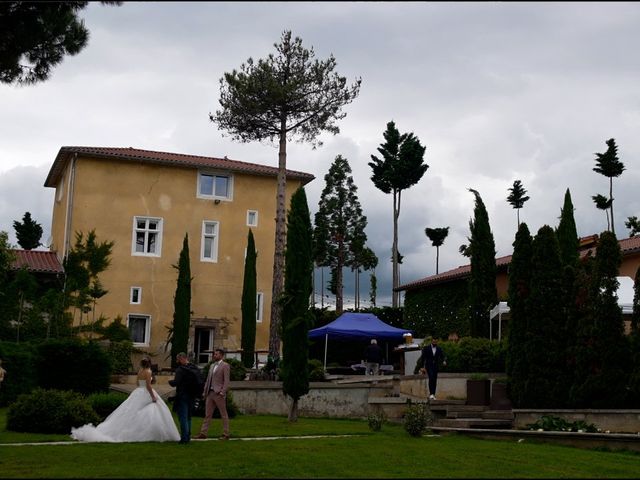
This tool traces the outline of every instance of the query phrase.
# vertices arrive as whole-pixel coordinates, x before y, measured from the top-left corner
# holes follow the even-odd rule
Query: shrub
[[[241,381],[245,379],[246,374],[247,370],[243,363],[239,360],[232,358],[230,358],[225,361],[230,364],[231,369],[230,376],[230,381]]]
[[[584,432],[595,433],[598,431],[597,427],[593,424],[588,424],[581,420],[573,422],[568,422],[567,420],[557,417],[545,415],[541,417],[538,421],[532,424],[527,424],[526,427],[531,430],[559,431],[576,432],[580,431]]]
[[[86,398],[87,402],[100,418],[100,423],[107,417],[127,399],[127,395],[121,392],[108,392],[106,393],[95,393],[90,395]]]
[[[325,375],[323,363],[319,360],[315,359],[309,359],[308,363],[309,377],[309,381],[325,381]]]
[[[108,390],[110,382],[110,363],[105,351],[95,342],[85,342],[75,339],[51,340],[44,342],[38,346],[37,368],[38,374],[38,385],[46,389],[71,390],[85,394]]]
[[[403,419],[403,425],[406,431],[412,436],[417,437],[422,435],[422,434],[432,422],[432,415],[425,403],[417,403],[415,404],[410,404],[405,413]]]
[[[369,414],[367,418],[369,428],[373,431],[380,431],[384,423],[386,422],[387,418],[384,412],[380,410],[380,412]]]
[[[35,347],[31,343],[0,342],[0,357],[2,360],[2,366],[6,371],[5,377],[0,390],[0,406],[4,406],[9,404],[14,401],[20,394],[28,393],[37,386],[36,359]]]
[[[125,374],[133,370],[133,366],[131,360],[132,353],[137,353],[138,349],[134,348],[132,340],[124,340],[120,341],[111,341],[107,351],[107,355],[109,360],[110,368],[112,374]]]
[[[30,394],[21,395],[9,408],[7,414],[7,430],[20,432],[41,433],[70,433],[72,427],[77,427],[89,423],[97,424],[100,420],[99,416],[79,393],[71,391],[49,390],[37,388]]]

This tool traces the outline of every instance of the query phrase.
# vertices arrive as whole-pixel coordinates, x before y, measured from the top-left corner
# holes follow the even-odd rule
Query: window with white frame
[[[131,287],[130,296],[130,303],[133,304],[141,304],[142,287]]]
[[[263,319],[263,305],[264,297],[263,292],[257,292],[256,297],[256,322],[261,323]]]
[[[132,314],[128,314],[127,319],[127,324],[134,346],[148,346],[150,342],[150,329],[151,317],[148,315]]]
[[[228,200],[232,198],[232,176],[225,174],[220,174],[204,172],[198,172],[198,185],[197,196],[200,198],[224,199]]]
[[[141,217],[136,216],[133,220],[133,224],[132,255],[147,256],[161,256],[162,236],[162,232],[163,222],[161,218]]]
[[[251,226],[256,227],[258,226],[258,211],[252,210],[248,210],[247,213],[247,226]]]
[[[201,250],[201,261],[217,262],[218,250],[219,222],[215,221],[203,221],[202,229]]]

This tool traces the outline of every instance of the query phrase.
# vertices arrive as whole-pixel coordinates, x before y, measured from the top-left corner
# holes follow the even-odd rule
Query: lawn
[[[457,435],[426,435],[419,438],[410,437],[400,424],[385,424],[380,432],[370,431],[365,420],[302,418],[292,425],[284,417],[241,415],[231,420],[232,441],[194,441],[187,445],[172,443],[88,444],[13,446],[5,444],[13,442],[44,442],[70,440],[66,435],[19,434],[5,431],[6,409],[0,409],[0,477],[7,478],[324,478],[635,478],[640,471],[640,455],[636,453],[589,450],[528,442],[479,440]],[[221,432],[220,419],[214,419],[210,433],[215,439]],[[200,426],[201,418],[193,418],[194,432]]]

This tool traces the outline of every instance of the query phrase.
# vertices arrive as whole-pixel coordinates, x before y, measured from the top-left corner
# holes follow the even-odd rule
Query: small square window
[[[258,225],[258,211],[252,210],[248,210],[247,213],[247,226],[257,227]]]
[[[130,303],[133,304],[141,304],[142,287],[131,287],[130,298]]]

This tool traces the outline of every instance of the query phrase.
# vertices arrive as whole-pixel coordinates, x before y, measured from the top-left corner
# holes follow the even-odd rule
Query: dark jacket
[[[366,347],[364,356],[366,362],[375,363],[382,363],[382,350],[379,345],[375,344],[371,344]]]
[[[434,357],[431,343],[423,347],[422,354],[422,359],[424,363],[424,367],[428,370],[433,369],[437,370],[441,362],[446,360],[443,350],[440,346],[436,346],[436,352]]]
[[[195,399],[191,394],[187,388],[189,380],[188,376],[194,373],[188,370],[196,371],[197,374],[198,367],[188,362],[187,364],[178,366],[175,371],[175,376],[173,380],[169,380],[168,384],[176,388],[176,395],[174,399],[174,410],[176,409],[176,405],[181,402],[186,402],[192,407]]]

